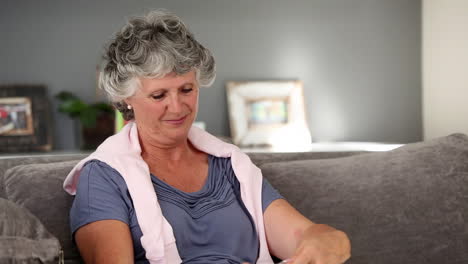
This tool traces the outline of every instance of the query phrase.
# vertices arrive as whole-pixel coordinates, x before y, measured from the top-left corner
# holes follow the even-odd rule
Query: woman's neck
[[[142,158],[146,161],[153,161],[164,162],[165,164],[177,162],[181,160],[189,160],[192,156],[198,152],[196,148],[191,144],[187,138],[180,141],[169,142],[163,142],[153,135],[146,135],[144,132],[139,134],[140,145],[142,150],[141,154]]]
[[[186,159],[194,153],[194,151],[190,145],[187,139],[186,142],[176,145],[169,147],[162,147],[149,143],[139,142],[142,146],[142,151],[141,155],[144,160],[155,160],[167,162],[177,162]]]

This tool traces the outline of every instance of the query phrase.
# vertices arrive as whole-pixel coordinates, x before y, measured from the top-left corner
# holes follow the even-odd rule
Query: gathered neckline
[[[204,185],[200,190],[193,192],[185,192],[172,186],[151,174],[152,181],[155,186],[156,193],[159,200],[171,203],[184,210],[193,218],[199,218],[215,210],[228,206],[237,199],[233,189],[236,187],[232,185],[231,178],[235,176],[232,170],[230,170],[225,166],[229,163],[225,159],[216,157],[209,155],[208,164],[208,175]]]

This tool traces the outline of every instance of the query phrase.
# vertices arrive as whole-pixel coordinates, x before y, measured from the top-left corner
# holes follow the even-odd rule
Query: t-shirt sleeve
[[[128,198],[126,199],[127,188],[124,180],[118,172],[105,163],[97,160],[93,160],[85,164],[81,171],[76,194],[70,213],[70,220],[71,230],[73,234],[81,227],[90,223],[101,220],[118,220],[129,224],[129,210],[130,210]]]
[[[275,200],[280,199],[284,199],[284,197],[271,185],[267,179],[263,177],[262,184],[262,209],[264,213],[265,211],[270,204]]]

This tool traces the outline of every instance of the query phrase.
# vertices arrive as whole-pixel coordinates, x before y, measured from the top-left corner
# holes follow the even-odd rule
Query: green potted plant
[[[72,93],[67,91],[63,91],[55,95],[55,96],[60,102],[58,106],[58,111],[66,114],[73,119],[78,119],[81,126],[81,149],[88,150],[93,150],[108,137],[114,133],[114,108],[109,104],[104,102],[86,103],[78,97]]]

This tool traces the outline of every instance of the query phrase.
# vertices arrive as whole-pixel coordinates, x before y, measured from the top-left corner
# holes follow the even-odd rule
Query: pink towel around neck
[[[182,263],[178,253],[172,228],[162,214],[151,179],[148,166],[141,156],[141,151],[136,122],[129,122],[121,131],[105,140],[95,151],[76,165],[65,179],[63,187],[70,195],[75,195],[81,169],[86,162],[93,159],[103,161],[118,171],[123,176],[134,204],[135,211],[142,233],[141,243],[146,252],[146,257],[151,264],[165,264]],[[262,178],[261,171],[251,161],[249,157],[235,146],[224,142],[201,129],[193,126],[189,131],[188,138],[195,147],[200,150],[217,157],[231,157],[231,162],[234,172],[240,183],[242,200],[254,220],[261,247],[257,264],[269,264],[273,263],[269,253],[265,235],[261,197]]]

